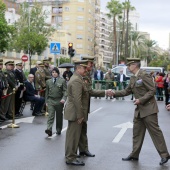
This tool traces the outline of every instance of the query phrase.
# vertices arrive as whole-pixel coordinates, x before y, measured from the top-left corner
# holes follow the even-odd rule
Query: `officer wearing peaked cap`
[[[22,64],[22,62],[21,61],[16,63],[15,76],[17,83],[18,90],[16,91],[15,98],[15,115],[18,117],[22,116],[22,113],[19,112],[22,102],[23,94],[24,90],[25,92],[24,82],[25,76],[24,78],[22,67],[23,69]]]
[[[86,74],[86,68],[91,66],[88,66],[88,60],[83,60],[79,61],[74,61],[75,67],[75,71],[73,75],[68,83],[68,96],[66,105],[64,111],[64,118],[69,121],[68,122],[68,126],[66,134],[65,153],[66,160],[66,164],[71,165],[81,166],[85,165],[84,163],[77,160],[77,153],[76,155],[78,148],[83,148],[82,152],[80,152],[80,155],[91,157],[95,156],[88,151],[88,147],[84,146],[88,143],[86,142],[82,144],[80,142],[84,136],[85,135],[81,135],[85,133],[86,135],[85,129],[82,129],[87,126],[85,125],[88,119],[89,99],[89,95],[93,96],[97,96],[104,97],[105,95],[105,91],[99,90],[100,91],[93,90],[89,90],[85,80],[84,81],[84,77]]]
[[[4,121],[7,119],[5,118],[6,114],[5,116],[3,109],[2,111],[4,103],[4,99],[1,100],[1,98],[4,94],[5,96],[7,91],[8,85],[8,83],[7,78],[3,71],[2,72],[3,66],[3,59],[0,59],[0,103],[3,103],[1,104],[0,105],[0,120]]]
[[[49,68],[49,59],[45,59],[43,60],[44,68],[45,75],[46,77],[45,78],[46,80],[51,79],[51,74]]]
[[[45,77],[46,77],[44,69],[44,65],[42,62],[38,64],[39,69],[36,71],[35,76],[35,84],[36,90],[41,90],[45,88],[46,86],[46,81]]]
[[[13,89],[16,89],[17,91],[16,82],[15,75],[12,70],[13,70],[14,66],[14,61],[8,61],[5,63],[6,69],[4,72],[6,74],[8,83],[9,84],[7,92],[7,94],[9,94],[13,93]],[[3,111],[3,114],[6,115],[7,118],[12,119],[12,116],[14,112],[15,107],[14,109],[15,101],[15,96],[13,95],[8,96],[7,98],[3,99],[3,103],[4,102],[2,107],[3,107],[1,111]]]
[[[82,59],[82,61],[87,61],[87,66],[85,75],[83,79],[85,83],[88,90],[91,91],[92,89],[92,81],[91,72],[93,68],[94,57],[88,56],[83,56]],[[79,145],[79,151],[81,155],[83,155],[88,151],[89,151],[89,150],[88,145],[87,130],[87,122],[85,122],[84,121],[83,126],[81,134],[82,137],[80,138]],[[88,100],[88,104],[87,117],[89,112],[90,114],[90,94]],[[94,157],[96,155],[89,153],[91,152],[88,152],[88,153],[87,157],[88,156]]]
[[[134,121],[133,130],[133,149],[129,156],[121,159],[124,161],[138,160],[139,156],[142,146],[145,135],[147,129],[158,152],[161,158],[160,165],[162,165],[167,162],[170,158],[165,141],[163,134],[158,124],[158,108],[157,103],[154,96],[156,91],[155,88],[153,81],[151,76],[144,71],[140,69],[140,59],[138,58],[128,58],[127,61],[128,61],[126,65],[128,66],[129,71],[133,73],[135,75],[130,77],[130,82],[127,88],[123,90],[113,92],[114,97],[121,97],[126,96],[132,93],[134,93],[135,100],[134,103],[136,105],[133,123]]]

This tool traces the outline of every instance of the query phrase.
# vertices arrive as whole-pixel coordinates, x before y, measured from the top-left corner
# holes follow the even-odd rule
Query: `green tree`
[[[10,37],[13,29],[13,27],[8,25],[6,20],[5,17],[5,12],[6,8],[5,4],[1,1],[3,0],[0,0],[0,52],[4,52],[8,49]]]
[[[61,55],[59,62],[60,60],[60,64],[66,63],[70,63],[70,58],[62,57]],[[58,63],[58,57],[56,60],[56,63]]]
[[[131,32],[130,38],[131,37],[130,54],[130,57],[134,58],[135,57],[140,58],[141,56],[142,50],[143,52],[146,46],[145,42],[146,40],[145,35],[140,33],[141,32],[133,31],[135,32]]]
[[[24,52],[29,52],[31,55],[36,53],[41,54],[45,49],[48,45],[48,38],[54,30],[53,28],[48,26],[45,22],[45,21],[47,17],[48,11],[43,11],[42,8],[41,4],[35,2],[31,8],[28,3],[24,3],[21,5],[20,12],[21,17],[15,25],[15,33],[13,37],[13,41],[11,43],[11,47],[16,49],[16,51],[24,50]]]
[[[150,40],[146,39],[145,42],[145,47],[146,45],[145,50],[146,48],[145,52],[146,50],[146,55],[145,56],[147,57],[143,58],[147,61],[148,64],[152,59],[152,55],[157,55],[158,53],[157,49],[155,48],[154,48],[156,44],[157,44],[155,40]]]
[[[123,2],[123,7],[126,12],[126,29],[125,44],[125,58],[128,58],[129,56],[128,51],[128,47],[129,39],[128,41],[129,35],[129,11],[131,11],[135,10],[135,7],[130,4],[132,3],[128,0],[128,1],[125,0],[124,4]]]
[[[113,61],[112,59],[113,64],[116,64],[117,50],[117,37],[116,22],[116,17],[120,15],[122,12],[122,4],[117,0],[112,0],[106,4],[108,5],[106,6],[109,11],[110,12],[106,15],[110,18],[113,18]]]

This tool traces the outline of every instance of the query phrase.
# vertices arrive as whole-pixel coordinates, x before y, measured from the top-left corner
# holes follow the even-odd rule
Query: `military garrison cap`
[[[3,59],[0,59],[0,65],[3,65]]]
[[[87,62],[89,61],[87,60],[76,60],[74,61],[73,61],[75,65],[80,65],[81,66],[88,67]]]
[[[10,65],[14,65],[14,61],[8,61],[4,64],[7,65],[7,64]]]
[[[22,66],[22,62],[18,62],[17,61],[16,66]]]
[[[127,65],[126,63],[127,66],[133,63],[137,63],[140,62],[140,58],[127,58]]]
[[[94,57],[92,56],[82,56],[82,58],[81,56],[82,60],[87,60],[93,62],[94,61]]]

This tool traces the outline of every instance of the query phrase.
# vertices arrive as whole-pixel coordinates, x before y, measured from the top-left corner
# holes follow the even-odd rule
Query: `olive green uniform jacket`
[[[42,68],[42,70],[38,69],[35,74],[35,86],[36,90],[41,90],[45,88],[46,86],[46,77],[45,72]]]
[[[99,91],[101,90],[96,91],[94,90],[88,89],[86,83],[83,78],[78,74],[75,72],[68,83],[68,96],[64,112],[64,118],[69,121],[75,121],[80,118],[84,117],[84,121],[86,122],[88,118],[89,100],[89,95],[91,96],[104,97],[105,95],[105,91]]]
[[[148,116],[155,113],[158,113],[159,110],[158,109],[157,103],[154,96],[156,92],[156,90],[152,79],[150,75],[148,75],[145,71],[141,70],[140,70],[137,76],[133,76],[130,78],[130,82],[127,88],[123,90],[115,92],[115,97],[119,97],[126,96],[132,93],[134,94],[135,99],[139,99],[140,100],[140,104],[138,105],[137,106],[135,110],[135,117],[137,117],[139,113],[141,118]]]

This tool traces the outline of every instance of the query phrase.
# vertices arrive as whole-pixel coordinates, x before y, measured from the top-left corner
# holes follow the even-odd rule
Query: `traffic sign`
[[[60,54],[60,51],[61,47],[60,49],[60,43],[56,42],[51,42],[50,45],[50,53],[55,54]]]
[[[27,55],[23,55],[21,58],[23,62],[29,61],[28,60],[28,56]]]

